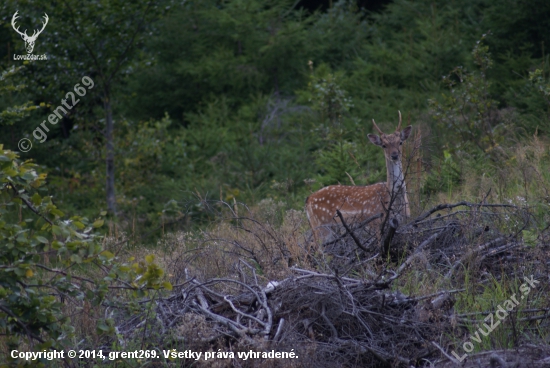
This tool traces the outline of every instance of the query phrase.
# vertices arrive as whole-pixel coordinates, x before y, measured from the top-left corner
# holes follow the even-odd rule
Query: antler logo
[[[20,34],[25,43],[25,48],[26,46],[27,53],[31,54],[33,50],[37,38],[42,32],[47,24],[49,19],[47,14],[45,12],[43,26],[39,31],[35,30],[31,36],[26,35],[27,29],[23,33],[19,31],[19,27],[16,28],[16,22],[18,11],[12,16],[12,26],[15,31]]]

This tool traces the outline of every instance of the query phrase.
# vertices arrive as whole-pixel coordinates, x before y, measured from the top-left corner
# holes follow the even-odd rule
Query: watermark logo
[[[59,104],[48,117],[48,119],[43,121],[32,133],[36,141],[42,143],[47,140],[47,134],[50,130],[46,123],[48,122],[52,125],[56,125],[63,116],[67,116],[70,110],[74,108],[81,100],[76,96],[83,97],[87,94],[86,86],[88,90],[93,88],[95,84],[91,77],[85,76],[81,79],[82,85],[78,83],[73,87],[74,93],[70,91],[66,93],[65,98],[61,100],[60,106]],[[18,147],[21,152],[29,152],[32,148],[32,142],[27,138],[22,138],[18,143]]]
[[[488,336],[493,330],[501,324],[501,321],[505,320],[511,311],[521,303],[516,299],[516,294],[513,294],[509,299],[497,306],[497,311],[488,315],[483,321],[491,324],[484,323],[475,333],[470,335],[470,340],[481,344],[482,337],[478,334],[480,333],[484,336]],[[522,294],[520,299],[522,300],[530,293],[531,289],[534,289],[540,282],[534,279],[534,277],[529,278],[524,276],[525,283],[521,285],[519,289]],[[466,341],[462,347],[466,353],[460,357],[453,349],[452,353],[459,362],[462,362],[474,349],[474,344],[470,341]]]
[[[27,138],[22,138],[18,143],[18,148],[20,151],[25,153],[26,152],[30,151],[32,147],[32,142]]]
[[[46,54],[40,55],[36,55],[32,54],[36,41],[38,37],[43,31],[48,23],[49,19],[48,15],[44,12],[44,19],[42,27],[39,31],[35,29],[31,36],[27,35],[27,29],[23,32],[19,31],[19,26],[16,26],[16,20],[18,17],[18,10],[13,15],[11,24],[14,30],[21,36],[25,43],[25,47],[28,55],[20,55],[14,54],[14,60],[47,60]]]

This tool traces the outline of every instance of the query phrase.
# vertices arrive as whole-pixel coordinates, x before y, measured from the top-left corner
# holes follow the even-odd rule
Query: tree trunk
[[[114,151],[113,132],[113,126],[114,124],[112,116],[112,112],[110,102],[110,94],[107,93],[105,97],[104,107],[106,116],[106,129],[105,133],[106,143],[106,195],[108,211],[116,217],[115,181]]]

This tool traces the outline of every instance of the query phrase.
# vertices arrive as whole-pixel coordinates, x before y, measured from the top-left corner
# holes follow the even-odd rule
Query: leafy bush
[[[153,257],[146,257],[144,262],[122,263],[115,254],[103,248],[98,230],[104,223],[102,216],[93,220],[79,216],[66,217],[57,207],[45,187],[46,175],[38,170],[38,166],[30,161],[20,161],[16,153],[5,149],[0,144],[0,240],[3,245],[0,249],[0,334],[7,337],[5,341],[8,349],[15,349],[26,341],[26,346],[39,350],[51,348],[57,349],[74,344],[75,322],[64,311],[67,303],[76,305],[81,315],[83,304],[92,306],[109,305],[129,306],[133,298],[145,296],[152,289],[171,288],[171,284],[162,282],[163,270],[156,265]],[[97,321],[97,330],[103,333],[114,333],[107,318]]]
[[[432,171],[427,175],[426,180],[422,188],[425,194],[433,195],[442,192],[452,195],[453,190],[456,190],[462,182],[462,173],[459,166],[452,156],[450,152],[444,151],[444,160],[437,160]]]
[[[456,67],[448,76],[444,77],[444,83],[448,86],[450,93],[444,95],[444,101],[441,103],[434,99],[430,100],[432,115],[437,122],[440,130],[454,136],[458,136],[462,139],[455,142],[455,148],[470,150],[469,144],[480,150],[487,153],[494,149],[502,142],[504,131],[500,123],[495,117],[495,112],[497,108],[497,102],[491,98],[489,90],[490,84],[486,76],[493,62],[488,51],[488,46],[483,44],[484,35],[482,39],[478,41],[472,52],[475,63],[479,66],[479,71],[469,72],[460,66]]]
[[[367,133],[370,129],[370,121],[367,127],[352,113],[354,103],[348,92],[342,86],[345,75],[341,73],[334,73],[327,64],[322,64],[315,69],[310,61],[311,72],[307,88],[297,92],[300,103],[308,104],[314,112],[307,117],[312,120],[314,128],[312,132],[318,136],[319,147],[316,153],[315,161],[317,174],[315,188],[333,184],[362,184],[375,182],[383,178],[384,160],[374,160],[375,157],[381,158],[377,148],[366,140]]]

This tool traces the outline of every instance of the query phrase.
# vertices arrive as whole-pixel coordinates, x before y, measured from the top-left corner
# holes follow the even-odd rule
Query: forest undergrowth
[[[547,364],[550,315],[550,300],[548,292],[550,237],[550,159],[547,142],[535,135],[530,141],[502,151],[501,155],[482,160],[465,157],[447,158],[432,165],[430,171],[411,172],[408,182],[420,181],[419,191],[411,193],[412,217],[397,230],[385,255],[374,229],[353,225],[349,231],[340,227],[334,229],[334,238],[320,246],[314,244],[304,210],[288,209],[283,201],[267,199],[250,208],[240,202],[205,201],[201,204],[215,215],[211,225],[199,231],[167,233],[157,245],[128,250],[129,254],[152,253],[166,270],[175,289],[171,294],[157,299],[155,309],[129,319],[119,315],[115,321],[122,341],[188,347],[200,351],[232,351],[236,357],[215,360],[218,366],[266,366],[267,360],[238,360],[237,353],[248,351],[292,351],[308,359],[269,361],[272,366],[453,366],[462,360],[465,367],[491,363],[515,368]],[[424,190],[437,174],[446,189],[433,196]],[[512,297],[521,299],[500,321],[497,308]],[[498,326],[489,331],[489,315]],[[198,362],[206,366],[212,362]]]

